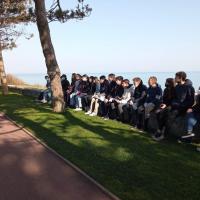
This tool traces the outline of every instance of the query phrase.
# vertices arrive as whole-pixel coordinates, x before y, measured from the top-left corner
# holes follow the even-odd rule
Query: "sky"
[[[58,62],[62,73],[66,73],[77,72],[81,73],[98,72],[152,72],[167,72],[183,70],[188,71],[200,71],[200,11],[199,13],[200,4],[200,0],[98,0],[85,0],[93,9],[91,16],[80,21],[73,20],[63,24],[56,22],[50,23],[51,35]],[[18,47],[11,51],[7,51],[3,52],[5,65],[7,73],[13,73],[17,74],[26,73],[46,73],[46,68],[43,56],[36,24],[32,24],[25,28],[27,31],[35,35],[31,40],[21,38],[17,41]],[[63,6],[71,8],[76,4],[74,0],[61,0]],[[45,2],[49,3],[52,1],[48,0]]]

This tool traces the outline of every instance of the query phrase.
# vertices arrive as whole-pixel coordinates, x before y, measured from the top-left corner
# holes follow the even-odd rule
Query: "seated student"
[[[147,92],[147,88],[143,83],[143,82],[140,77],[136,77],[134,78],[133,79],[133,83],[135,87],[133,95],[131,97],[131,102],[130,100],[129,104],[131,119],[131,124],[133,124],[133,126],[140,129],[143,128],[143,117],[144,105],[146,97]]]
[[[157,82],[157,78],[153,76],[151,77],[150,77],[148,82],[149,84],[149,88],[147,90],[147,94],[144,105],[144,126],[145,130],[147,130],[149,117],[151,112],[159,107],[162,101],[162,90],[160,86],[159,86]]]
[[[175,80],[176,84],[175,89],[175,95],[173,100],[172,101],[172,114],[176,115],[174,116],[182,115],[186,114],[187,110],[192,107],[195,101],[195,91],[192,85],[192,82],[187,79],[186,80],[187,75],[185,72],[181,71],[182,72],[177,72],[175,76]]]
[[[77,91],[77,95],[75,97],[75,105],[76,109],[74,110],[78,111],[81,111],[82,109],[82,98],[86,96],[90,89],[88,78],[88,76],[87,75],[83,75],[79,84]]]
[[[105,100],[103,101],[101,101],[99,107],[100,105],[100,113],[103,118],[106,116],[107,112],[105,105],[107,101],[108,97],[109,99],[110,97],[113,93],[117,84],[116,85],[115,74],[112,73],[108,75],[108,84],[109,82],[108,88],[107,95],[106,93]]]
[[[115,74],[112,73],[108,75],[108,80],[109,84],[108,95],[111,95],[112,96],[114,92],[115,88],[117,84],[116,83],[116,79]]]
[[[89,114],[91,116],[97,116],[99,107],[99,102],[104,101],[105,99],[106,94],[108,90],[108,86],[109,84],[105,76],[103,75],[104,76],[100,76],[100,88],[99,93],[98,93],[94,95],[93,96],[91,101],[90,110],[86,113],[84,114]]]
[[[166,124],[169,116],[170,115],[172,99],[173,101],[175,94],[175,82],[173,78],[168,78],[167,80],[166,78],[165,88],[163,94],[163,100],[161,104],[159,109],[158,109],[156,113],[157,113],[157,118],[158,128],[155,135],[153,137],[156,141],[160,141],[160,140],[164,139],[165,135]]]
[[[92,97],[94,94],[96,90],[96,83],[95,79],[99,79],[96,77],[90,76],[88,81],[89,83],[89,90],[87,94],[88,95],[83,96],[82,99],[82,106],[85,112],[86,110],[86,113],[89,109]]]
[[[108,92],[104,101],[103,103],[102,101],[101,107],[102,111],[102,115],[105,120],[110,119],[108,118],[116,119],[117,115],[116,109],[117,107],[117,102],[114,100],[119,100],[122,96],[124,92],[124,88],[122,86],[123,77],[121,76],[119,76],[115,78],[116,83],[115,87],[111,89],[111,87],[109,87],[109,92]]]
[[[68,104],[68,95],[67,91],[69,88],[70,84],[68,80],[67,81],[67,77],[64,73],[61,77],[61,84],[63,92],[64,98],[64,100],[66,104],[67,107]]]
[[[133,89],[132,85],[129,84],[129,80],[128,79],[124,79],[122,82],[122,86],[124,90],[124,92],[121,98],[121,99],[116,100],[116,101],[118,104],[118,117],[120,121],[127,122],[129,121],[128,117],[124,117],[127,116],[128,112],[127,106],[128,108],[129,104],[128,103],[131,99],[131,94]]]
[[[52,95],[51,92],[51,84],[49,76],[46,75],[45,77],[46,83],[46,89],[40,93],[39,97],[38,98],[39,101],[43,103],[51,102]]]
[[[195,134],[194,135],[193,130],[194,126],[198,123],[200,123],[200,94],[198,94],[195,103],[192,107],[187,110],[187,117],[186,115],[187,123],[187,134],[182,136],[180,140],[180,141],[184,142],[189,140],[190,142],[193,136],[194,138]]]
[[[74,108],[75,106],[75,101],[76,103],[75,98],[78,93],[78,89],[81,79],[81,75],[80,74],[76,74],[75,79],[76,77],[76,81],[74,83],[74,87],[73,91],[70,95],[70,107]]]

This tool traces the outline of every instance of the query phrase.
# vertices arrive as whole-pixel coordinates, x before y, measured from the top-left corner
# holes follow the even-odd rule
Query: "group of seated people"
[[[85,114],[91,116],[101,116],[104,120],[113,119],[118,120],[122,122],[131,123],[133,127],[147,131],[148,131],[148,126],[149,118],[153,112],[156,116],[158,126],[157,130],[153,133],[153,138],[158,141],[163,139],[167,135],[166,124],[170,115],[177,116],[182,115],[186,115],[187,132],[180,138],[180,141],[187,141],[192,139],[195,135],[193,131],[194,126],[200,123],[200,93],[195,95],[195,90],[192,85],[192,82],[187,78],[187,74],[182,71],[175,73],[175,78],[167,78],[164,91],[160,86],[155,76],[150,77],[148,81],[148,86],[145,85],[142,80],[138,77],[133,78],[133,84],[128,79],[124,79],[121,75],[116,77],[114,74],[109,74],[108,77],[103,75],[98,78],[98,77],[83,75],[72,73],[71,85],[68,81],[66,75],[61,75],[61,80],[66,106],[73,108],[77,111],[85,111]]]

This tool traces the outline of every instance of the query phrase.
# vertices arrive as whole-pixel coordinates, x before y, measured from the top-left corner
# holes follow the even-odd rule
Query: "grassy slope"
[[[191,200],[199,199],[200,193],[200,155],[194,151],[193,147],[184,145],[179,145],[175,142],[171,141],[166,141],[161,143],[157,143],[153,141],[146,135],[130,130],[130,126],[113,121],[103,121],[100,117],[91,118],[83,113],[79,113],[69,110],[64,114],[53,114],[48,106],[38,105],[32,99],[15,94],[11,94],[6,97],[0,96],[0,111],[4,111],[10,117],[30,130],[47,144],[63,156],[74,163],[107,188],[124,200],[146,200],[169,199],[182,200],[184,199]]]

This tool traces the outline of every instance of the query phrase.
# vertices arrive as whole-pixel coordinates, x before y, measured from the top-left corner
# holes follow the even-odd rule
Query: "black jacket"
[[[120,97],[121,98],[124,92],[124,87],[123,89],[122,85],[116,85],[111,96],[113,98]]]
[[[82,93],[86,93],[87,94],[90,90],[90,86],[88,81],[81,81],[78,87],[78,91]]]
[[[69,88],[70,84],[68,80],[66,79],[62,80],[61,79],[62,90],[65,91]]]
[[[112,81],[109,83],[108,94],[110,96],[115,96],[115,88],[117,84],[116,85],[116,81]]]
[[[137,103],[138,106],[140,106],[144,104],[146,97],[147,91],[147,87],[143,84],[142,80],[137,88],[136,86],[132,97],[132,99],[133,103]]]
[[[185,112],[194,105],[195,100],[194,99],[195,95],[195,91],[193,87],[192,86],[185,83],[186,84],[180,84],[176,85],[175,90],[175,96],[173,100],[172,101],[172,108],[180,111],[181,112]]]
[[[171,106],[173,100],[175,96],[175,88],[173,87],[174,88],[170,88],[166,87],[164,90],[163,95],[163,104],[165,104],[167,106]]]
[[[89,88],[88,95],[93,95],[95,93],[96,89],[96,83],[92,83],[94,82],[90,83],[89,84]]]
[[[109,89],[109,83],[106,79],[104,82],[100,84],[100,94],[101,94],[105,93],[107,96]]]

